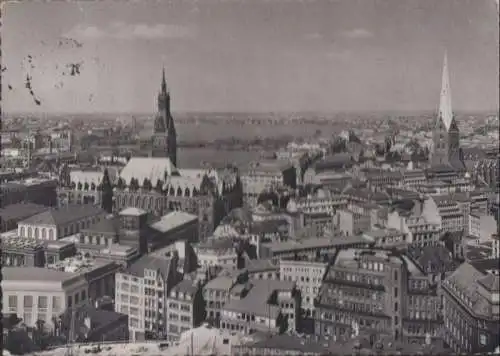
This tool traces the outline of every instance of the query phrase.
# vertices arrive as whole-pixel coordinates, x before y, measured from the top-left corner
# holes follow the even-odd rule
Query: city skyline
[[[172,111],[265,112],[415,111],[438,110],[443,54],[448,53],[453,105],[455,111],[498,111],[498,24],[494,1],[420,1],[416,7],[411,1],[394,1],[280,2],[247,2],[210,0],[205,2],[177,1],[144,5],[139,3],[14,3],[6,5],[2,35],[3,65],[7,68],[3,74],[3,109],[7,112],[154,112],[162,67],[166,67],[167,81],[172,97]],[[23,83],[27,74],[31,76],[31,85],[39,106]],[[47,18],[56,9],[61,14],[52,21],[33,21],[34,17]],[[74,64],[78,65],[80,74],[69,71]]]

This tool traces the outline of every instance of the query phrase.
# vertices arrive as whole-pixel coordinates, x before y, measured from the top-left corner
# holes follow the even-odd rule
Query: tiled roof
[[[40,225],[61,225],[88,217],[96,216],[104,212],[100,207],[87,204],[83,205],[70,205],[54,209],[50,209],[39,214],[30,217],[22,221],[23,224]]]

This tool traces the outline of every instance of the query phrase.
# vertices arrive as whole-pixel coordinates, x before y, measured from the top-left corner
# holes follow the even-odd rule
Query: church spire
[[[167,93],[167,87],[165,73],[165,67],[163,67],[162,72],[162,78],[161,87],[161,91],[163,94]]]
[[[449,76],[448,67],[447,53],[445,51],[444,59],[442,77],[442,83],[440,96],[439,115],[443,122],[447,130],[449,130],[453,120],[453,116],[451,100],[451,93]]]

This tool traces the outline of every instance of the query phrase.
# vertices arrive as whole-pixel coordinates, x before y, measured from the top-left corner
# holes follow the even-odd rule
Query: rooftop
[[[131,207],[129,207],[124,209],[118,214],[121,216],[141,216],[146,214],[148,213],[144,210],[139,208]]]
[[[60,282],[62,283],[72,279],[78,276],[78,274],[64,271],[61,271],[39,267],[7,267],[3,266],[2,269],[3,281],[13,281],[38,282],[42,281],[55,282]]]
[[[82,205],[70,205],[59,208],[53,208],[33,216],[32,216],[20,222],[23,224],[38,225],[62,225],[88,217],[96,216],[102,213],[103,211],[100,207],[88,204]]]
[[[26,202],[28,203],[23,203],[11,204],[6,206],[0,210],[0,216],[3,221],[14,220],[20,220],[25,219],[29,217],[43,212],[44,211],[50,209],[47,207],[42,205]]]
[[[83,274],[97,269],[106,265],[110,263],[110,262],[98,260],[91,258],[85,258],[81,256],[69,257],[54,264],[48,265],[46,269],[59,271],[79,274]]]
[[[145,269],[160,271],[161,274],[165,277],[167,276],[170,270],[172,261],[171,259],[158,256],[146,255],[131,264],[123,273],[132,275],[137,277],[144,278],[144,273]]]
[[[172,211],[165,215],[158,221],[151,225],[152,228],[161,232],[167,232],[176,228],[184,225],[191,222],[198,220],[198,217],[192,214],[187,213],[182,211]]]
[[[253,280],[246,285],[249,287],[248,294],[241,299],[230,300],[224,307],[224,309],[236,312],[254,314],[276,318],[280,312],[280,308],[277,306],[268,304],[272,293],[276,291],[293,291],[295,284],[294,282],[275,280]]]

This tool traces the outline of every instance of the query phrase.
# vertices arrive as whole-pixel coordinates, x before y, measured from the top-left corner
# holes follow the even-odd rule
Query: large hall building
[[[200,239],[208,237],[213,231],[223,217],[231,210],[242,205],[243,193],[238,170],[234,167],[228,166],[221,169],[177,169],[177,135],[174,121],[170,109],[170,97],[163,69],[160,92],[157,99],[158,111],[154,119],[153,131],[148,149],[148,157],[132,157],[116,176],[105,179],[111,183],[107,188],[103,183],[105,172],[97,167],[92,173],[80,170],[76,171],[62,170],[60,179],[59,198],[60,205],[72,202],[102,204],[106,189],[112,189],[112,212],[117,212],[128,207],[139,208],[148,211],[152,216],[160,217],[173,210],[181,210],[198,216],[200,229],[199,233]]]

